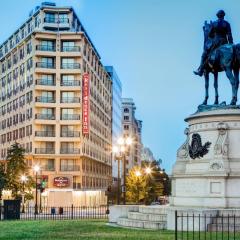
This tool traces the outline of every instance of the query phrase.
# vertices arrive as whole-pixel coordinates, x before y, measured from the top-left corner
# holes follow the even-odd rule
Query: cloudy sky
[[[204,99],[204,80],[192,74],[192,70],[198,67],[202,49],[203,38],[202,27],[204,20],[214,20],[217,10],[224,9],[226,13],[226,20],[231,22],[234,42],[240,42],[240,5],[239,0],[204,0],[198,1],[186,0],[66,0],[56,0],[57,5],[73,6],[90,37],[101,56],[103,64],[114,66],[123,84],[123,97],[133,97],[137,107],[136,116],[143,121],[143,143],[152,149],[155,156],[163,160],[163,165],[169,173],[176,157],[177,148],[185,141],[184,130],[186,126],[184,118],[195,112],[198,106]],[[38,0],[9,0],[1,3],[0,42],[4,41],[11,34],[26,20],[31,9],[42,3]],[[219,82],[220,101],[230,101],[231,93],[230,84],[222,73]],[[211,80],[210,102],[213,102],[213,89]]]

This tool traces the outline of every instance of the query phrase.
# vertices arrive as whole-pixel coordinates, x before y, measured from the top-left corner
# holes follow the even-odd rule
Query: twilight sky
[[[198,67],[202,50],[203,38],[202,27],[204,20],[214,20],[217,10],[224,9],[226,13],[226,18],[231,24],[235,44],[240,41],[240,0],[203,0],[199,1],[187,0],[67,0],[55,0],[56,4],[60,6],[73,6],[91,39],[101,56],[103,65],[113,65],[123,84],[123,97],[132,97],[137,107],[137,118],[143,120],[143,145],[150,147],[156,158],[163,159],[163,165],[169,173],[175,160],[178,147],[184,142],[185,138],[183,133],[186,126],[184,118],[196,111],[198,105],[204,100],[204,80],[192,74],[192,70]],[[30,10],[44,1],[34,0],[8,0],[0,2],[2,7],[0,26],[0,42],[5,41],[27,18]],[[220,101],[230,101],[231,93],[230,84],[222,72],[219,82]],[[210,97],[210,102],[213,102],[213,82],[211,78]]]

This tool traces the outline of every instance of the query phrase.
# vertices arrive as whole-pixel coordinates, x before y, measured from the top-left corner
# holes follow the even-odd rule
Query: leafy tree
[[[155,184],[155,189],[156,199],[160,196],[169,196],[171,193],[171,182],[168,175],[165,171],[165,169],[163,169],[160,167],[160,163],[159,161],[155,161],[149,162],[144,161],[142,162],[142,166],[143,168],[150,167],[151,169],[151,174],[154,180]]]
[[[143,173],[143,169],[142,169],[139,167],[135,167],[130,170],[128,175],[126,178],[126,189],[127,189],[126,193],[127,199],[129,202],[138,203],[143,201],[147,198],[149,190],[150,190],[149,187],[148,176]]]
[[[15,143],[8,149],[6,161],[7,166],[6,171],[6,183],[5,188],[11,190],[12,192],[12,196],[15,198],[19,198],[19,194],[22,190],[22,183],[20,180],[21,175],[26,174],[28,169],[26,164],[25,161],[24,155],[25,151],[18,143]],[[29,183],[27,180],[26,184],[27,190],[29,187],[29,185],[31,181]]]
[[[0,163],[0,201],[2,197],[2,192],[5,187],[6,183],[6,178],[5,167],[4,163]]]
[[[167,174],[163,168],[162,170],[158,161],[146,162],[148,161],[143,161],[141,167],[135,167],[129,171],[129,174],[126,179],[127,194],[127,201],[136,203],[143,202],[146,204],[149,204],[154,201],[158,200],[160,196],[166,196],[170,195],[171,191],[171,182]],[[147,173],[146,168],[152,169]]]

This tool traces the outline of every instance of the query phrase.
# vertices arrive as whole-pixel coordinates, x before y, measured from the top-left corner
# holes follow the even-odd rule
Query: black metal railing
[[[20,218],[16,219],[17,220],[63,220],[84,219],[107,219],[108,217],[108,206],[104,206],[106,205],[92,207],[86,206],[76,206],[70,205],[72,206],[60,207],[42,206],[38,206],[37,209],[34,207],[28,206],[24,206],[24,212],[23,210],[23,206],[21,206],[20,211]],[[2,220],[3,222],[5,214],[4,211],[4,206],[0,206],[0,221]]]
[[[78,114],[62,114],[61,116],[61,120],[80,120],[80,115]]]
[[[52,69],[55,68],[55,64],[54,63],[42,62],[37,62],[36,65],[36,67],[41,68],[48,68]]]
[[[55,120],[55,115],[51,114],[36,114],[35,117],[35,119],[50,120]]]
[[[69,19],[67,18],[61,18],[49,17],[45,17],[44,20],[45,23],[69,23]]]
[[[55,84],[54,80],[46,79],[37,79],[36,81],[36,85],[44,85],[51,86],[55,86]]]
[[[35,131],[35,136],[40,137],[55,137],[55,132],[53,131]]]
[[[61,86],[80,86],[80,81],[78,80],[62,80],[61,82]]]
[[[36,102],[47,103],[55,103],[55,99],[51,97],[38,96],[37,98],[36,96]]]
[[[61,50],[63,52],[79,52],[80,51],[80,47],[78,46],[63,46]]]
[[[80,166],[78,165],[60,165],[60,171],[80,171]]]
[[[61,154],[79,154],[80,152],[80,150],[75,148],[61,148],[60,151]]]
[[[175,240],[240,240],[240,215],[219,214],[216,210],[214,214],[195,214],[197,213],[190,214],[182,213],[175,211]]]
[[[38,154],[55,154],[55,149],[51,148],[35,148],[35,153]]]
[[[79,69],[80,68],[80,64],[78,63],[62,63],[61,66],[62,69]]]
[[[36,50],[43,51],[56,51],[55,48],[55,46],[47,45],[43,45],[45,44],[41,45],[37,45],[36,47]]]
[[[78,131],[61,131],[61,137],[80,137],[80,132]]]
[[[64,97],[62,98],[61,99],[61,103],[79,103],[80,102],[80,98],[78,97]]]
[[[40,169],[41,167],[41,170],[46,171],[55,171],[55,166],[49,165],[41,165]]]

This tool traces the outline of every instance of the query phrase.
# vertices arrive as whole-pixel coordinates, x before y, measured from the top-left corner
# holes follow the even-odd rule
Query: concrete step
[[[165,205],[161,206],[162,205],[157,205],[155,206],[139,206],[139,211],[140,213],[153,214],[167,214],[167,209],[169,208]]]
[[[207,230],[210,232],[212,231],[213,232],[217,232],[215,231],[219,232],[223,231],[224,232],[228,232],[228,229],[229,229],[229,232],[234,232],[234,227],[233,223],[232,225],[230,224],[228,228],[228,226],[228,224],[208,224]],[[235,231],[238,232],[240,231],[240,225],[238,224],[239,225],[235,225]]]
[[[117,223],[120,226],[136,228],[153,229],[158,230],[162,230],[167,228],[167,223],[165,222],[151,222],[139,220],[130,219],[126,218],[118,218]]]
[[[167,221],[167,215],[165,214],[152,214],[146,213],[132,212],[128,212],[128,219],[139,220],[145,221],[158,222],[162,222]]]

